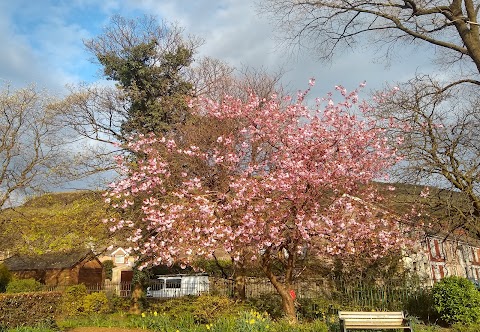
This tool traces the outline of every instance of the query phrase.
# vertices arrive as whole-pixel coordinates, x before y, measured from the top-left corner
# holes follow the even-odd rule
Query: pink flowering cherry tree
[[[234,124],[207,145],[187,145],[181,140],[170,137],[142,136],[132,139],[128,144],[128,149],[141,156],[136,162],[118,158],[124,174],[123,179],[113,184],[107,195],[113,206],[123,211],[136,210],[136,218],[111,219],[112,230],[127,229],[131,234],[132,250],[144,259],[145,265],[182,263],[190,266],[199,258],[211,258],[214,252],[219,249],[227,253],[235,260],[246,259],[256,262],[281,296],[285,315],[295,320],[294,300],[291,292],[295,272],[305,257],[316,256],[368,255],[375,259],[402,245],[405,238],[400,224],[386,213],[378,213],[376,206],[380,197],[371,184],[373,180],[386,176],[386,172],[398,159],[394,149],[390,148],[384,130],[369,116],[373,110],[364,102],[359,102],[357,91],[349,93],[342,87],[337,87],[343,102],[335,103],[332,96],[316,100],[316,107],[309,108],[304,100],[308,92],[299,93],[295,101],[287,98],[280,100],[275,96],[262,101],[252,93],[246,103],[227,95],[221,103],[201,98],[190,101],[191,110],[196,116],[209,119],[213,122]],[[212,186],[212,174],[222,173],[226,181]],[[281,275],[274,271],[279,265],[283,267]]]

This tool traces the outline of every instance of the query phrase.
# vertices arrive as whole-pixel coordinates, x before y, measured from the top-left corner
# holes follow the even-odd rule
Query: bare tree
[[[65,147],[66,134],[63,130],[64,126],[61,115],[48,106],[53,101],[45,92],[37,91],[35,87],[28,87],[23,89],[13,90],[7,84],[0,92],[0,208],[13,203],[13,199],[21,197],[25,194],[40,189],[45,189],[55,184],[59,177],[65,174],[65,165],[69,163]]]
[[[70,93],[62,100],[56,103],[55,107],[63,111],[67,125],[84,138],[103,143],[117,143],[125,140],[126,138],[121,131],[121,125],[128,117],[125,100],[125,96],[122,90],[112,87],[80,85],[81,86],[70,87]]]
[[[209,57],[206,57],[201,59],[187,71],[188,80],[192,83],[195,88],[195,95],[207,97],[213,100],[221,101],[225,95],[233,96],[245,100],[248,98],[248,91],[253,92],[261,98],[268,98],[275,94],[284,94],[283,88],[280,83],[284,73],[283,69],[279,68],[276,72],[271,72],[264,68],[256,68],[244,66],[238,69],[221,60]]]
[[[283,37],[300,45],[312,49],[323,58],[331,58],[344,47],[352,47],[364,37],[370,37],[369,47],[376,45],[380,47],[386,46],[386,55],[395,50],[394,46],[400,43],[432,46],[436,49],[432,54],[441,54],[443,60],[449,63],[463,63],[477,76],[480,70],[480,29],[478,21],[479,2],[472,0],[437,0],[433,1],[421,0],[385,0],[373,1],[313,0],[309,1],[295,0],[265,0],[260,3],[261,10],[270,14],[277,23]]]
[[[391,118],[405,125],[398,128],[405,140],[398,147],[405,160],[397,170],[396,177],[404,182],[429,185],[434,185],[424,203],[432,215],[444,220],[446,229],[466,228],[480,237],[480,114],[478,110],[480,103],[476,86],[455,85],[447,89],[439,82],[428,76],[419,76],[400,86],[399,92],[392,94],[383,94],[378,98],[379,102],[377,106],[380,116],[387,120]]]
[[[480,237],[480,169],[479,112],[480,100],[478,93],[480,66],[480,27],[478,21],[480,2],[472,0],[390,0],[368,1],[315,0],[309,1],[285,0],[266,0],[260,5],[263,10],[271,15],[278,25],[285,39],[311,49],[323,59],[331,59],[341,50],[365,43],[370,47],[377,47],[381,55],[393,56],[398,46],[431,47],[431,53],[443,67],[442,80],[425,75],[420,75],[400,85],[400,91],[393,95],[383,94],[377,107],[383,112],[379,115],[387,119],[391,117],[409,126],[403,128],[405,143],[399,146],[406,159],[397,168],[396,179],[407,183],[434,185],[424,204],[432,214],[445,221],[443,230],[460,228],[467,229]],[[419,187],[410,186],[409,191]]]

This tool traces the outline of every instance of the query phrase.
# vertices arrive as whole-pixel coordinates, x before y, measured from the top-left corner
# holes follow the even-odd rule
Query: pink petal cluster
[[[199,116],[238,123],[238,130],[219,137],[206,147],[180,147],[179,142],[164,137],[142,136],[130,141],[127,148],[143,157],[134,162],[122,158],[118,160],[125,177],[112,185],[107,195],[113,206],[123,210],[136,209],[135,220],[111,220],[113,230],[130,229],[133,251],[146,259],[146,264],[171,264],[175,262],[190,264],[199,257],[211,257],[215,250],[222,250],[237,259],[246,257],[255,260],[265,254],[286,252],[293,254],[337,255],[366,254],[375,258],[402,244],[404,240],[403,231],[395,220],[377,209],[378,194],[370,187],[371,181],[384,176],[387,169],[399,159],[390,147],[384,131],[369,115],[373,110],[365,103],[359,103],[357,91],[350,92],[338,85],[343,101],[335,104],[331,96],[318,100],[315,108],[307,107],[304,100],[308,91],[299,93],[296,101],[287,106],[275,96],[263,101],[252,93],[247,103],[227,95],[221,104],[209,99],[198,98],[190,102],[192,112]],[[198,174],[187,167],[191,162],[202,163],[213,169],[221,169],[228,177],[228,186],[212,186],[207,174]]]

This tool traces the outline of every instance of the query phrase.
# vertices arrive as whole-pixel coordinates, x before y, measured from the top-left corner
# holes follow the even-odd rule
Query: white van
[[[189,295],[198,295],[209,292],[209,282],[208,275],[204,274],[196,275],[189,275],[179,274],[177,275],[160,275],[155,279],[151,281],[146,293],[147,297],[157,297],[162,298],[177,297]]]

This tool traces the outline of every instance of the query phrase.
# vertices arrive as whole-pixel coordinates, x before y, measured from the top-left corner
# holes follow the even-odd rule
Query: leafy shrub
[[[202,296],[194,297],[188,296],[179,298],[171,299],[156,303],[150,302],[150,311],[155,312],[160,312],[174,318],[180,318],[186,316],[192,316],[195,322],[195,323],[206,324],[210,323],[222,315],[235,315],[244,310],[244,306],[240,305],[228,298],[224,297],[205,295],[200,295]]]
[[[105,278],[111,280],[112,278],[112,273],[114,265],[114,264],[113,260],[106,260],[102,262],[102,264],[104,268],[105,274]]]
[[[298,314],[301,318],[309,320],[318,319],[325,321],[327,321],[330,317],[335,316],[340,308],[339,304],[332,300],[327,299],[323,298],[308,298],[304,299],[298,299],[299,306],[297,310]]]
[[[249,298],[248,303],[253,307],[260,312],[268,312],[269,316],[275,319],[283,316],[284,312],[282,306],[282,301],[280,295],[273,293],[268,294],[262,294],[254,298]]]
[[[432,290],[435,307],[439,314],[442,320],[449,324],[457,323],[470,324],[480,322],[480,293],[469,279],[453,276],[442,279],[440,282],[435,284]]]
[[[0,264],[0,293],[1,293],[5,292],[7,285],[11,280],[12,279],[12,275],[5,265],[4,264]]]
[[[85,296],[83,302],[83,308],[85,313],[88,314],[96,313],[101,314],[107,313],[109,310],[109,302],[107,297],[105,293],[101,292],[94,292],[96,293],[92,293]]]
[[[9,282],[6,288],[6,292],[9,293],[18,293],[31,292],[40,291],[43,287],[41,283],[32,278],[28,278],[30,279],[15,279]]]
[[[68,317],[72,317],[77,316],[83,314],[84,310],[84,300],[88,293],[85,285],[82,284],[78,285],[69,286],[63,294],[61,304],[61,309],[63,314]]]
[[[115,294],[109,294],[107,296],[109,303],[111,313],[112,312],[125,312],[129,311],[131,304],[131,299],[127,297],[121,297]]]
[[[405,310],[407,311],[409,316],[415,317],[419,320],[426,323],[432,323],[436,322],[440,318],[438,313],[435,308],[433,296],[431,289],[419,289],[416,293],[409,297],[405,304]]]

